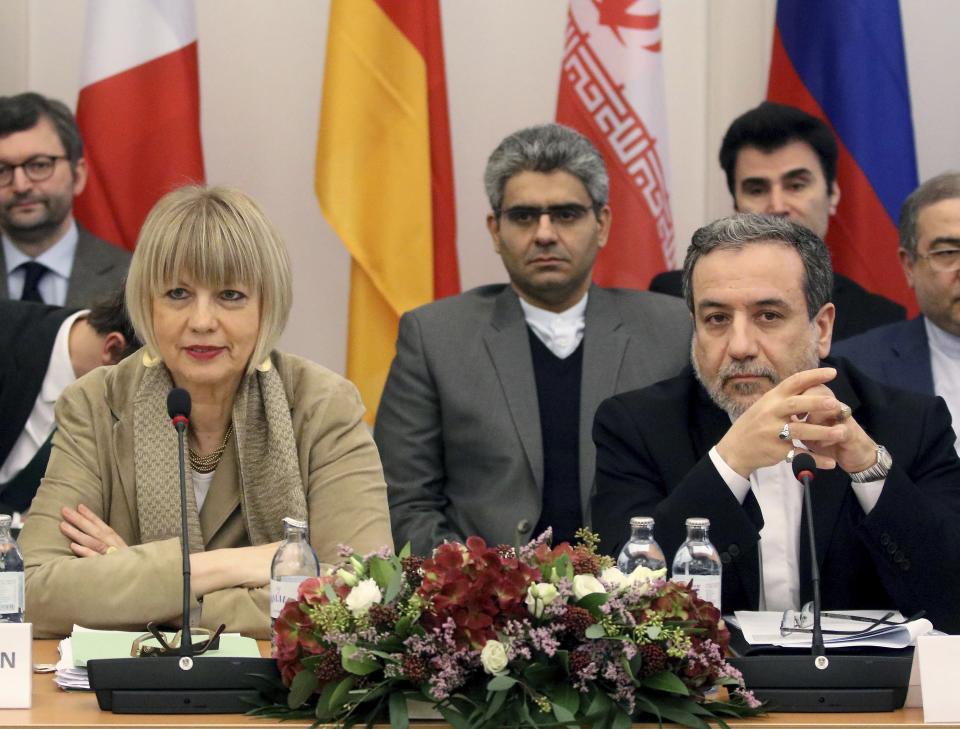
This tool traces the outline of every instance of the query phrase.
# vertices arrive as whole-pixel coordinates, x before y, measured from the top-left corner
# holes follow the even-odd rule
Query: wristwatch
[[[892,457],[886,448],[882,444],[876,447],[877,458],[876,463],[872,466],[862,471],[848,474],[852,481],[858,483],[863,483],[885,479],[889,472],[892,466]]]

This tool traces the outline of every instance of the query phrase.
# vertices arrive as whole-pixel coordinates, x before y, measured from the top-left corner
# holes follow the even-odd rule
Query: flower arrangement
[[[298,601],[288,601],[276,622],[274,649],[285,687],[252,713],[263,716],[314,719],[347,727],[387,716],[395,729],[409,726],[407,699],[429,702],[455,729],[506,727],[581,726],[620,729],[639,717],[703,728],[708,721],[761,713],[760,705],[745,688],[740,674],[723,659],[729,636],[717,610],[685,585],[664,580],[664,569],[654,572],[641,568],[626,576],[597,552],[597,536],[581,529],[576,547],[565,543],[551,549],[548,534],[521,548],[491,547],[478,537],[439,546],[429,559],[380,552],[363,558],[346,551],[343,566],[336,573],[302,583]]]

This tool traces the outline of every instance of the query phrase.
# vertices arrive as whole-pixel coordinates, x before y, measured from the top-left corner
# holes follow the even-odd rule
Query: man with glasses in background
[[[505,138],[488,159],[484,180],[491,208],[486,225],[511,283],[484,286],[407,312],[400,321],[397,349],[378,412],[375,433],[387,481],[394,541],[399,547],[409,541],[416,554],[429,554],[440,542],[480,535],[491,545],[524,542],[552,527],[554,543],[573,539],[576,529],[589,522],[588,505],[593,482],[595,452],[590,436],[595,408],[605,397],[673,375],[687,362],[691,322],[679,300],[658,294],[603,288],[590,284],[594,262],[609,233],[608,178],[601,155],[583,135],[556,123],[521,130]]]
[[[61,306],[86,307],[99,295],[120,285],[129,266],[130,253],[96,237],[76,224],[72,214],[73,198],[84,190],[87,180],[82,141],[73,115],[63,103],[34,93],[23,93],[15,96],[0,97],[0,277],[0,298],[20,299]]]
[[[945,401],[955,422],[960,418],[960,172],[940,174],[922,184],[907,199],[901,209],[899,222],[900,260],[909,284],[915,291],[921,315],[913,320],[886,325],[840,343],[834,349],[836,355],[846,357],[873,378],[886,384],[921,393],[941,396]]]

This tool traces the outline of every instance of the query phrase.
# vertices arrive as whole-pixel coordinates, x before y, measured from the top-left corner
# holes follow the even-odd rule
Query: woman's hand
[[[199,597],[217,590],[237,587],[250,588],[264,587],[269,584],[272,560],[281,542],[275,542],[256,546],[225,548],[191,554],[191,588],[194,596]]]
[[[99,557],[127,547],[123,539],[108,525],[83,504],[79,504],[76,510],[68,507],[62,507],[61,511],[63,519],[60,524],[60,531],[71,541],[70,548],[79,557]]]

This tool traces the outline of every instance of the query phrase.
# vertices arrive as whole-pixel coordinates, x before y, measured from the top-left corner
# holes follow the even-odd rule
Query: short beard
[[[696,355],[696,334],[691,340],[691,352],[690,356],[696,378],[716,405],[727,413],[731,420],[735,420],[745,413],[766,391],[761,391],[756,383],[740,383],[733,386],[735,393],[741,396],[756,396],[750,401],[730,395],[724,388],[725,383],[732,377],[745,375],[768,378],[773,389],[785,378],[798,372],[819,367],[820,363],[815,340],[811,342],[810,348],[791,363],[790,371],[780,374],[771,366],[749,361],[745,362],[733,361],[722,367],[711,380],[707,379],[701,370]]]

